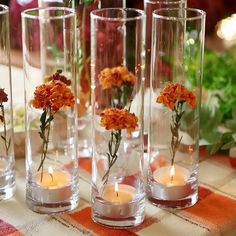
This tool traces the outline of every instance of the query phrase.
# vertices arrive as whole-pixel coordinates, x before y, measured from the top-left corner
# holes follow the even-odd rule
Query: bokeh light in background
[[[225,40],[228,41],[236,40],[236,14],[233,14],[233,15],[222,20],[217,24],[217,34],[220,38]]]

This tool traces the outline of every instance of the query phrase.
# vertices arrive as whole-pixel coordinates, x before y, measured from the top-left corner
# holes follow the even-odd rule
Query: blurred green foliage
[[[224,52],[223,54],[218,54],[215,52],[206,49],[204,56],[204,72],[202,84],[202,105],[200,115],[200,137],[209,143],[208,151],[212,154],[220,150],[224,150],[236,146],[236,59],[233,54],[234,50]],[[192,84],[194,87],[194,74],[192,74],[190,69],[188,72]],[[193,68],[193,64],[189,68]]]

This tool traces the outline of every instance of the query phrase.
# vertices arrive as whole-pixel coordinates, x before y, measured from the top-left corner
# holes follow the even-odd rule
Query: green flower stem
[[[115,163],[118,157],[117,153],[120,145],[121,139],[121,130],[112,130],[111,133],[111,139],[108,144],[108,146],[109,152],[107,153],[108,161],[108,169],[102,179],[103,182],[104,180],[104,184],[106,184],[108,180],[109,176],[110,170]]]
[[[7,138],[7,134],[6,125],[5,114],[4,107],[2,103],[0,103],[1,111],[3,119],[4,132],[3,136],[0,137],[4,140],[5,148],[7,157],[9,153],[9,150],[11,142],[11,138],[10,137],[8,142]]]
[[[170,127],[172,135],[171,143],[171,147],[170,149],[172,157],[171,160],[171,166],[173,166],[175,157],[177,151],[183,136],[179,137],[179,128],[181,124],[181,119],[184,113],[183,108],[184,101],[178,101],[176,105],[175,103],[174,109],[172,113],[172,120],[173,126],[172,123]],[[173,174],[171,177],[171,182],[173,182]]]
[[[41,121],[41,125],[40,127],[41,131],[39,132],[40,136],[43,141],[43,150],[41,156],[41,161],[39,166],[37,170],[39,172],[41,168],[41,183],[43,179],[43,173],[44,167],[43,165],[47,155],[48,150],[49,138],[50,134],[51,122],[53,119],[54,118],[52,114],[51,116],[51,109],[50,107],[48,108],[44,108],[40,120]]]

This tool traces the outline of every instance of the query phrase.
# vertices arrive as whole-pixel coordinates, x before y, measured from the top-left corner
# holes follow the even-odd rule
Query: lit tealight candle
[[[104,188],[103,193],[102,195],[104,200],[114,203],[126,203],[132,201],[134,193],[134,188],[128,185],[120,184],[117,183],[117,181],[113,187],[113,185],[109,185]]]
[[[136,191],[137,190],[133,187],[129,185],[123,184],[118,184],[117,182],[114,184],[108,184],[104,186],[101,196],[102,198],[95,202],[94,208],[96,212],[100,215],[101,215],[105,216],[109,218],[118,220],[124,218],[131,217],[137,212],[138,204],[134,199]]]
[[[49,166],[48,171],[43,172],[43,177],[41,181],[41,173],[37,174],[37,181],[36,179],[37,184],[45,188],[47,188],[51,189],[56,188],[67,185],[69,183],[70,179],[70,178],[69,174],[63,171],[58,171],[60,170],[54,171],[53,170],[51,166]]]
[[[70,198],[71,194],[71,182],[70,184],[71,179],[69,173],[66,172],[61,170],[55,170],[55,172],[51,166],[49,166],[48,171],[44,171],[41,179],[41,174],[42,173],[38,172],[35,178],[36,180],[36,186],[33,192],[34,194],[34,198],[35,198],[43,203],[54,203],[62,201],[64,201]]]
[[[156,196],[161,199],[166,200],[176,200],[181,199],[189,195],[190,191],[189,184],[188,186],[187,181],[190,175],[190,173],[186,168],[178,166],[179,165],[175,165],[171,166],[168,166],[159,168],[154,171],[153,176],[153,177],[156,182],[154,186],[154,191]]]

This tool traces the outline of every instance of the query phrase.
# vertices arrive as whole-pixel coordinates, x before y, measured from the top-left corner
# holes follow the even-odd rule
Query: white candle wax
[[[155,181],[153,187],[153,191],[155,196],[161,199],[166,200],[176,200],[181,199],[189,195],[190,191],[190,185],[186,183],[190,175],[190,173],[186,168],[178,166],[179,165],[174,165],[174,171],[173,178],[171,178],[171,166],[167,166],[156,169],[153,174],[153,178]]]
[[[117,189],[115,185],[116,184],[109,184],[104,186],[103,191],[102,189],[101,199],[95,202],[95,208],[98,213],[103,216],[115,219],[124,218],[134,215],[137,210],[138,205],[133,200],[135,196],[136,189],[133,187],[129,185],[123,184],[117,184]]]
[[[117,184],[113,185],[105,186],[103,190],[102,196],[104,200],[114,203],[122,204],[125,203],[132,201],[132,200],[134,196],[134,189],[132,186],[121,184],[120,185],[116,183]]]
[[[70,198],[71,194],[72,194],[71,189],[71,183],[70,185],[71,179],[69,173],[66,172],[61,170],[56,170],[52,172],[50,171],[44,171],[43,173],[43,177],[41,180],[41,174],[42,173],[38,172],[35,177],[36,184],[32,192],[33,198],[38,201],[44,203],[53,203],[65,201]]]

